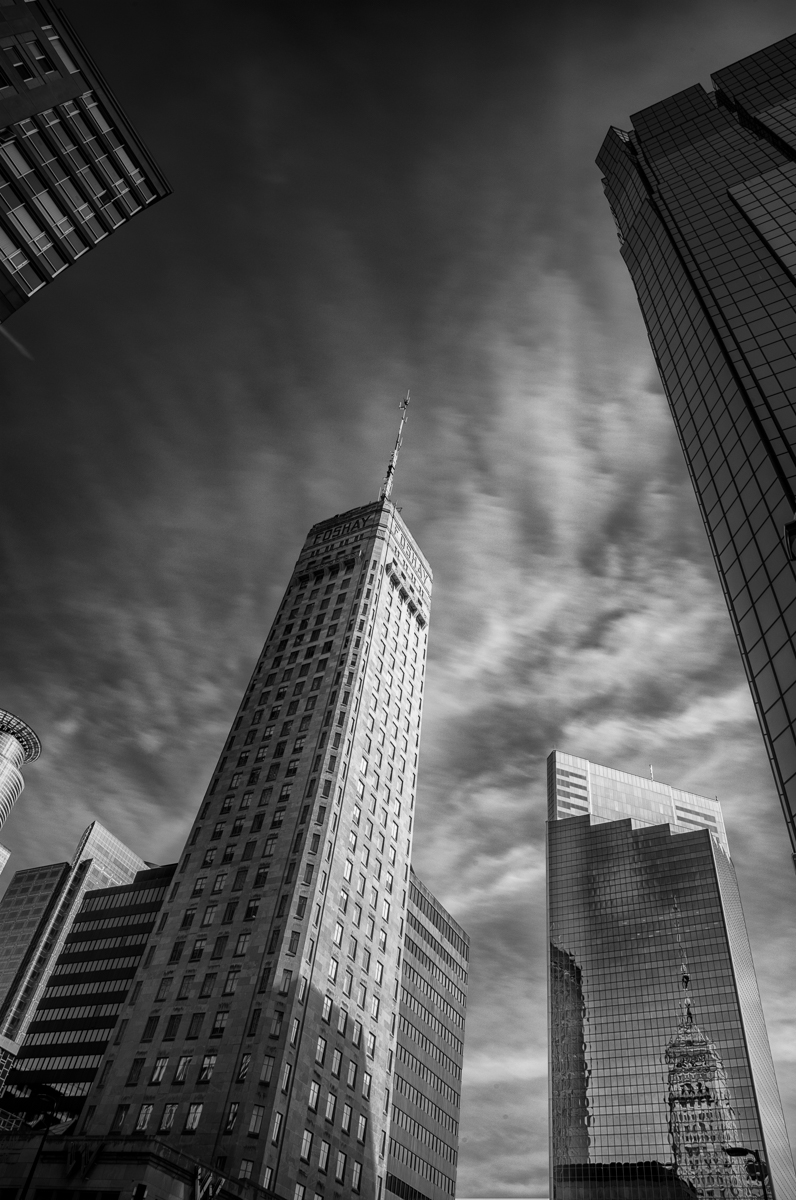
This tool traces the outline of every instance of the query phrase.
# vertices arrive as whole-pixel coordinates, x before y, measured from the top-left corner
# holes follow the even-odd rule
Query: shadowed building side
[[[795,35],[714,74],[712,94],[697,84],[634,115],[630,132],[611,128],[598,156],[605,189],[700,508],[750,686],[794,853],[796,849],[796,530],[796,300],[796,39]]]

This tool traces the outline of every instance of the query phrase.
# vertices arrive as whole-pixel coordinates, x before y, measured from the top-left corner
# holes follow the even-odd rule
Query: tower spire
[[[407,411],[410,398],[410,393],[408,389],[406,395],[399,407],[401,417],[398,434],[380,493],[379,499],[383,500],[390,498],[398,456],[402,443],[403,432],[407,417]]]

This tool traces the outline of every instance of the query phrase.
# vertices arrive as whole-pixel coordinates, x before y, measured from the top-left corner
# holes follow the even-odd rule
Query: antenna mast
[[[397,437],[393,452],[391,456],[379,496],[380,500],[390,499],[398,456],[402,443],[403,432],[407,417],[407,411],[410,398],[409,390],[407,390],[406,396],[399,406],[401,413],[401,418]]]

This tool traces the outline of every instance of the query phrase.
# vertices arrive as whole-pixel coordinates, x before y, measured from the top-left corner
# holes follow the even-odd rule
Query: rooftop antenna
[[[651,763],[649,766],[650,778],[653,782],[654,780],[654,776],[653,767]]]
[[[407,417],[407,411],[410,398],[409,390],[407,390],[406,396],[399,406],[401,417],[398,434],[380,493],[379,500],[385,500],[390,499],[398,456],[402,443],[403,432]]]

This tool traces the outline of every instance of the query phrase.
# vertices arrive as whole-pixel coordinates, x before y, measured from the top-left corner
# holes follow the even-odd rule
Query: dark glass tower
[[[743,1161],[724,1154],[726,1145],[757,1149],[770,1168],[769,1194],[776,1200],[796,1200],[796,1181],[734,869],[730,859],[718,802],[554,751],[548,761],[548,871],[551,1133],[551,1197],[555,1200],[650,1200],[654,1197],[757,1200],[763,1190],[747,1176]]]
[[[796,847],[796,581],[789,525],[796,507],[796,35],[716,73],[712,94],[698,84],[633,116],[631,132],[611,128],[597,160],[622,244],[621,252],[631,274],[705,524],[744,663],[794,851]]]
[[[47,0],[4,0],[0,8],[0,322],[6,319],[42,287],[134,216],[171,192],[168,184],[62,12]]]

